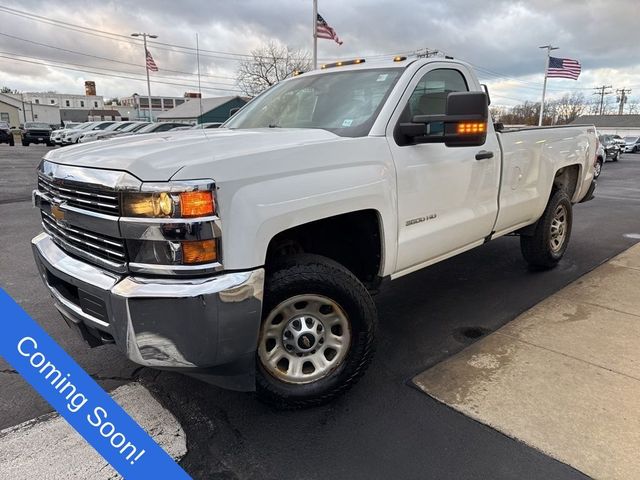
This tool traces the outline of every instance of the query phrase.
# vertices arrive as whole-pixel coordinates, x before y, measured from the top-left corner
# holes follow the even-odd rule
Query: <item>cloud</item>
[[[320,11],[344,41],[343,47],[326,40],[319,40],[319,57],[324,60],[415,50],[424,47],[434,48],[472,63],[495,95],[495,103],[513,104],[520,100],[537,100],[541,92],[544,52],[537,47],[549,43],[562,47],[553,54],[582,61],[583,73],[579,81],[549,80],[550,96],[579,90],[590,96],[592,87],[606,83],[618,88],[635,86],[640,94],[640,62],[636,50],[640,35],[634,15],[638,0],[616,0],[615,5],[603,0],[530,0],[526,1],[488,0],[481,2],[466,0],[406,0],[399,2],[376,0],[320,0]],[[195,35],[198,31],[202,51],[201,68],[205,95],[228,94],[224,89],[233,89],[235,73],[240,57],[213,52],[247,53],[269,40],[275,39],[293,48],[311,49],[312,0],[294,2],[285,0],[207,1],[144,0],[116,2],[90,0],[23,0],[5,6],[104,31],[127,35],[136,31],[149,31],[159,35],[158,42],[195,47]],[[109,97],[145,91],[144,53],[140,44],[127,37],[116,40],[74,31],[0,12],[1,32],[63,49],[83,52],[95,56],[89,57],[0,36],[0,51],[47,59],[48,63],[61,62],[75,63],[80,70],[112,69],[118,72],[99,70],[104,74],[118,74],[132,79],[125,79],[23,63],[0,58],[0,83],[23,90],[55,90],[68,93],[82,91],[84,78],[95,80],[100,94]],[[193,51],[151,43],[150,49],[161,71],[153,77],[153,93],[179,96],[196,85],[196,59]],[[114,62],[95,57],[112,58]]]

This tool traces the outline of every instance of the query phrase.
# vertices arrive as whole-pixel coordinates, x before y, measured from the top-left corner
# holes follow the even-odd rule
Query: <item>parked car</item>
[[[594,165],[594,178],[598,178],[600,176],[603,166],[606,161],[606,151],[604,145],[598,140],[597,144],[596,155],[596,161]]]
[[[177,122],[158,122],[154,123],[151,123],[134,133],[138,134],[155,133],[162,132],[166,132],[178,127],[189,127],[190,125],[185,123]]]
[[[94,122],[67,122],[62,128],[54,129],[50,136],[50,142],[56,145],[61,145],[61,138],[62,134],[69,130],[78,128],[82,126]]]
[[[96,140],[104,140],[118,137],[119,136],[125,135],[137,132],[139,130],[150,124],[150,122],[138,121],[130,122],[130,124],[119,130],[116,129],[112,130],[108,130],[99,132],[96,136]]]
[[[21,141],[23,146],[28,146],[32,143],[37,144],[45,144],[52,147],[52,144],[50,138],[52,130],[49,124],[41,122],[25,122],[21,131]]]
[[[628,136],[624,138],[625,143],[624,150],[622,150],[626,153],[628,152],[633,153],[637,153],[640,149],[640,137],[636,136]]]
[[[136,123],[132,121],[120,121],[108,126],[103,130],[91,130],[84,133],[80,136],[79,141],[81,143],[86,143],[98,140],[99,135],[104,133],[115,132],[121,132],[127,127]]]
[[[297,408],[325,403],[346,391],[362,376],[373,356],[377,320],[376,305],[370,293],[385,279],[396,279],[509,234],[518,235],[524,260],[534,269],[551,269],[562,260],[571,236],[574,204],[593,199],[597,136],[594,126],[575,125],[496,131],[488,109],[488,97],[470,65],[452,58],[399,59],[371,62],[341,62],[282,81],[254,99],[226,123],[226,129],[202,135],[175,133],[121,137],[100,146],[86,145],[49,151],[38,167],[38,190],[34,191],[34,203],[41,211],[44,232],[32,239],[32,251],[42,279],[62,317],[92,346],[110,342],[136,364],[188,373],[235,390],[256,390],[259,398],[278,407]],[[167,123],[149,125],[140,132],[171,126]],[[430,287],[425,284],[422,301],[428,301]],[[64,203],[55,196],[64,187]]]
[[[14,146],[15,142],[14,141],[14,136],[12,131],[8,123],[4,122],[0,122],[0,143],[6,143],[11,146]]]
[[[613,135],[608,135],[604,134],[599,136],[599,142],[603,147],[605,151],[605,161],[608,159],[615,162],[618,161],[621,154],[621,150],[620,146],[616,141]]]
[[[67,131],[62,135],[61,140],[63,145],[67,145],[75,143],[78,143],[81,136],[88,131],[104,130],[115,123],[115,121],[97,121],[90,125],[85,128],[81,128],[73,129]]]

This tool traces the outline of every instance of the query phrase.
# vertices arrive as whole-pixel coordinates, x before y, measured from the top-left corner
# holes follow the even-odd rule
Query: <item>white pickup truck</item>
[[[384,277],[392,280],[508,234],[519,235],[524,260],[536,268],[552,268],[563,257],[571,232],[573,204],[593,198],[597,137],[593,126],[521,129],[507,132],[492,123],[488,111],[488,97],[468,64],[448,58],[412,59],[400,57],[377,63],[358,60],[333,64],[283,81],[254,99],[219,129],[142,135],[49,151],[39,167],[34,202],[41,209],[43,232],[31,241],[39,271],[64,319],[93,346],[114,342],[128,358],[142,365],[185,372],[228,388],[257,391],[260,397],[280,407],[302,407],[326,401],[346,390],[362,375],[372,356],[376,326],[376,307],[371,295]]]

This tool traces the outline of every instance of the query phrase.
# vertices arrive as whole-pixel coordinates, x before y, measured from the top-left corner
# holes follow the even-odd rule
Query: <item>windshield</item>
[[[640,137],[626,136],[628,137],[624,137],[624,141],[627,143],[635,143],[638,139]]]
[[[152,123],[145,126],[139,130],[139,133],[144,133],[153,132],[157,126],[159,124],[155,123]]]
[[[49,129],[50,125],[46,123],[32,122],[28,122],[24,124],[24,127],[28,129]]]
[[[276,85],[252,101],[226,123],[225,127],[233,129],[264,128],[313,128],[324,129],[342,136],[356,137],[367,135],[388,95],[401,73],[402,69],[394,68],[346,71],[295,78]]]

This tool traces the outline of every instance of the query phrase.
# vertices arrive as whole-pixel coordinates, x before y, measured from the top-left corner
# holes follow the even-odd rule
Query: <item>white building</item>
[[[102,96],[94,96],[69,94],[61,94],[53,92],[26,92],[22,94],[11,94],[15,97],[23,96],[25,101],[39,105],[57,106],[61,109],[81,109],[85,110],[100,109],[104,109],[104,100]]]
[[[125,97],[120,99],[120,105],[117,109],[124,115],[127,111],[129,119],[149,119],[149,112],[148,97],[134,93],[131,97]],[[156,114],[165,111],[170,110],[192,99],[192,98],[179,97],[151,96],[151,107],[154,119],[156,118]]]
[[[20,94],[0,94],[0,100],[5,104],[11,105],[18,110],[19,123],[22,124],[26,122],[43,122],[52,125],[60,125],[61,121],[60,108],[56,105],[49,105],[38,103],[28,101],[27,97],[22,98]]]

